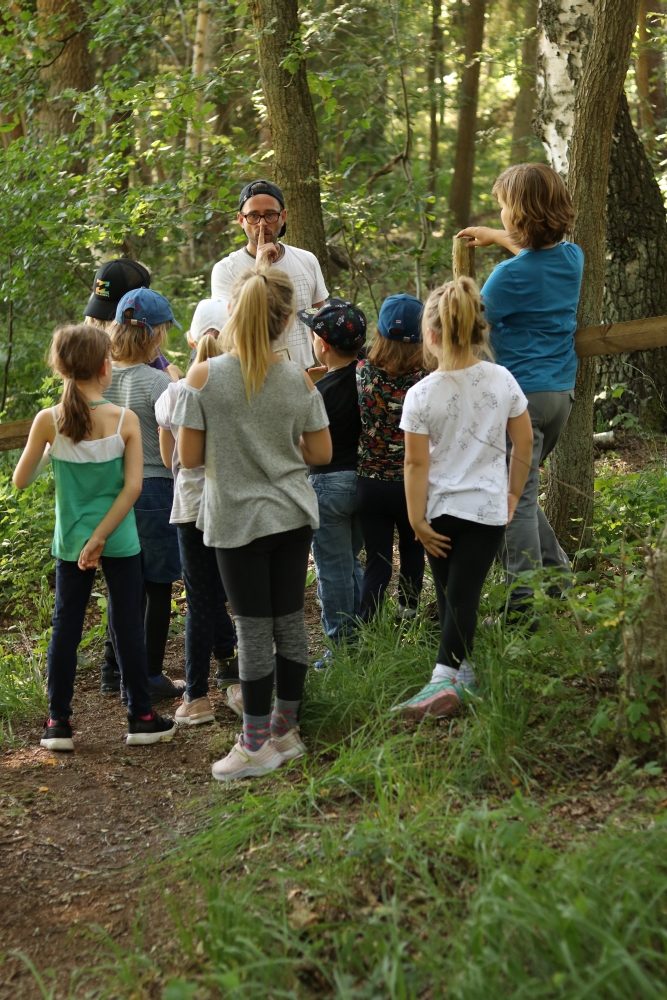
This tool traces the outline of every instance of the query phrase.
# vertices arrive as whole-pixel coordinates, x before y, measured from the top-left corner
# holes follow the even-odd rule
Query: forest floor
[[[173,741],[150,748],[128,748],[124,743],[125,711],[116,697],[101,697],[97,665],[78,670],[74,704],[75,753],[55,754],[39,747],[40,721],[14,725],[12,741],[0,748],[0,1000],[61,1000],[100,996],[103,982],[115,983],[109,996],[135,998],[227,996],[226,989],[207,986],[197,993],[197,975],[211,959],[210,945],[199,942],[185,966],[195,984],[164,993],[165,985],[183,963],[185,934],[179,939],[179,906],[205,912],[210,888],[200,873],[192,885],[183,858],[184,845],[205,834],[225,797],[210,776],[210,764],[228,751],[240,723],[212,684],[215,725],[179,729]],[[479,790],[503,807],[520,785],[543,813],[541,841],[559,851],[608,827],[650,829],[667,814],[667,781],[659,770],[643,776],[630,791],[614,774],[606,752],[587,744],[574,749],[548,735],[543,754],[530,751],[530,763],[518,768],[520,739],[527,740],[543,721],[538,717],[510,740],[484,779],[461,778],[459,792],[451,792],[454,811],[472,803]],[[287,817],[300,787],[317,804],[311,826],[299,837],[300,850],[311,850],[340,825],[333,865],[351,842],[350,859],[370,859],[348,885],[349,871],[339,875],[327,898],[321,899],[301,872],[307,860],[288,863],[290,837],[272,849],[272,870],[292,871],[292,882],[286,883],[287,923],[300,950],[310,925],[371,926],[386,919],[390,902],[389,882],[372,876],[378,861],[375,827],[382,827],[382,797],[377,790],[362,800],[348,772],[337,778],[345,792],[317,777],[330,769],[334,759],[325,740],[311,776],[291,767],[279,788],[270,778],[261,783],[263,795],[283,795]],[[631,438],[609,455],[598,456],[598,472],[628,477],[656,460],[656,444]],[[569,721],[590,712],[590,681],[574,675],[564,681],[564,699],[580,699],[554,709],[554,720],[563,706]],[[297,996],[334,995],[316,960],[301,959]],[[420,920],[419,941],[426,941],[431,902],[424,888],[438,862],[431,858],[407,913],[416,910]],[[424,755],[467,736],[465,724],[458,722],[424,736]],[[314,585],[305,594],[311,656],[321,651],[323,645]],[[172,678],[184,677],[183,638],[169,640],[165,669]],[[234,870],[236,881],[250,876],[251,853],[262,848],[246,844]],[[464,912],[473,891],[466,875],[452,889]],[[434,988],[404,993],[387,989],[367,996],[441,996]],[[128,954],[145,956],[150,968],[145,974],[124,963]],[[335,961],[354,969],[341,982],[360,982],[352,957],[339,958]],[[241,995],[261,998],[275,995],[261,985]],[[487,751],[472,743],[469,761],[478,763]],[[340,987],[335,996],[366,997],[366,993]],[[407,730],[387,737],[408,747]],[[426,833],[422,833],[424,857],[432,850]],[[350,771],[368,772],[370,757]],[[171,714],[177,705],[160,704],[160,711]],[[257,885],[269,885],[268,866]],[[411,915],[399,920],[409,929]],[[515,708],[498,709],[516,717]]]
[[[108,939],[121,948],[130,947],[140,913],[147,915],[143,947],[170,951],[163,937],[169,926],[161,890],[151,881],[157,862],[195,830],[220,791],[211,778],[209,766],[223,754],[239,728],[239,721],[211,679],[210,697],[216,718],[214,725],[179,728],[173,741],[150,747],[129,747],[125,745],[126,711],[117,696],[101,696],[98,665],[78,669],[73,706],[75,752],[56,754],[40,747],[41,720],[15,726],[13,746],[0,751],[0,948],[7,956],[0,968],[0,1000],[43,1000],[44,994],[28,963],[39,971],[55,999],[68,996],[73,973],[83,973],[88,989],[94,984],[84,972],[104,950]],[[307,589],[306,609],[310,646],[313,653],[321,648],[319,611],[314,585]],[[178,636],[168,641],[164,672],[174,679],[184,677],[184,639]],[[173,715],[177,702],[158,705],[160,713]],[[95,623],[99,615],[93,603],[86,628]]]

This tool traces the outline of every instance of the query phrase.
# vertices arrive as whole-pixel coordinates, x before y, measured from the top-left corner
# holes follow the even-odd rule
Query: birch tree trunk
[[[569,189],[578,215],[573,239],[583,249],[585,257],[578,321],[581,327],[600,323],[605,277],[605,211],[612,132],[629,62],[637,15],[639,0],[596,0],[590,45],[576,93],[574,123],[569,144]],[[584,359],[579,362],[573,410],[562,436],[550,459],[546,514],[557,535],[568,549],[590,544],[592,534],[594,465],[593,458],[592,423],[596,368],[595,359]]]
[[[540,0],[538,11],[538,48],[536,81],[539,102],[534,129],[543,143],[552,167],[566,180],[569,168],[569,149],[572,133],[576,92],[586,56],[592,30],[594,5],[593,0]]]
[[[459,229],[466,227],[469,222],[474,175],[477,111],[480,68],[480,54],[483,42],[486,0],[470,0],[465,32],[464,66],[459,91],[458,129],[454,169],[449,199],[449,206],[455,226]]]
[[[527,0],[524,15],[524,38],[522,44],[521,68],[519,76],[519,91],[517,95],[512,135],[511,162],[518,163],[526,161],[530,153],[530,141],[532,134],[532,124],[535,111],[536,95],[537,23],[538,0]]]
[[[313,252],[318,259],[326,282],[329,283],[328,256],[320,196],[318,132],[313,103],[307,81],[306,64],[295,45],[299,37],[298,0],[249,0],[249,6],[258,40],[259,67],[274,149],[273,179],[283,190],[288,211],[286,242]],[[289,69],[284,66],[287,59]]]

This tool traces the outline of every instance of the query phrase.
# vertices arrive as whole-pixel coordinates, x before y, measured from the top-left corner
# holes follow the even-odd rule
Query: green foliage
[[[0,606],[14,618],[33,619],[45,600],[43,582],[55,570],[55,561],[51,555],[55,513],[54,483],[50,469],[24,491],[16,491],[11,482],[11,472],[7,456],[0,466]],[[47,608],[46,614],[49,620],[43,627],[50,623],[50,614]]]

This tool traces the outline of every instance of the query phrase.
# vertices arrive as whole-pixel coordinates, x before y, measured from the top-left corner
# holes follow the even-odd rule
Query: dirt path
[[[67,998],[72,974],[92,964],[99,944],[90,934],[91,924],[102,928],[120,947],[131,945],[134,924],[147,894],[155,892],[150,875],[151,865],[182,836],[206,821],[207,805],[220,791],[210,776],[210,765],[232,741],[240,722],[212,685],[211,698],[216,718],[215,726],[181,727],[172,742],[150,747],[129,747],[125,744],[126,712],[118,698],[100,695],[98,667],[78,670],[74,701],[75,753],[57,754],[40,748],[41,722],[19,727],[15,748],[0,750],[0,954],[18,950],[34,963],[48,985],[57,982],[54,1000]],[[36,1000],[43,996],[24,961],[10,953],[0,968],[0,1000]],[[311,651],[319,649],[321,637],[314,586],[307,590],[307,617]],[[164,669],[172,678],[184,677],[183,639],[169,641]],[[146,929],[146,950],[156,942],[162,922],[158,919]],[[158,710],[172,715],[177,703],[162,702]]]

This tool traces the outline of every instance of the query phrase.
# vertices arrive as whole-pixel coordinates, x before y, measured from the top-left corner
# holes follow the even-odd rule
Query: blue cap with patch
[[[140,326],[146,327],[153,334],[153,326],[171,321],[180,331],[181,326],[176,320],[168,300],[158,292],[145,287],[140,287],[125,294],[118,303],[115,316],[116,322],[120,324]],[[125,314],[132,311],[131,317]]]
[[[422,302],[410,294],[396,294],[385,299],[381,307],[378,319],[378,330],[384,338],[403,343],[421,343],[421,321],[423,310]]]

